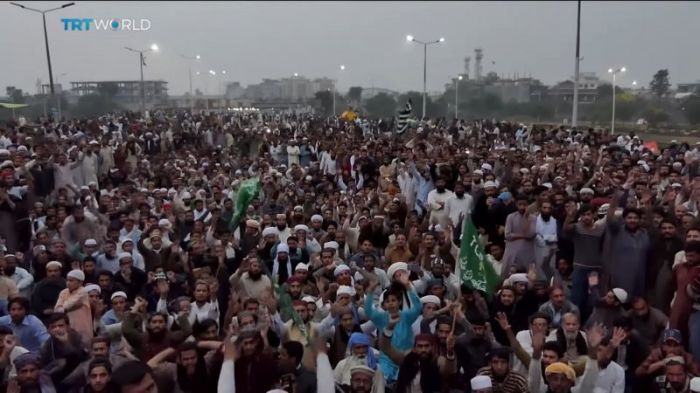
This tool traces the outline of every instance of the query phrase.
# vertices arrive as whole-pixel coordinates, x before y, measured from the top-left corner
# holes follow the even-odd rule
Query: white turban
[[[72,278],[81,281],[85,281],[85,275],[83,271],[82,270],[74,269],[75,270],[71,270],[67,275],[67,278]]]
[[[349,286],[344,285],[340,285],[336,293],[338,295],[344,295],[355,296],[356,292],[354,288]]]
[[[408,265],[404,262],[397,262],[388,267],[387,274],[388,275],[390,280],[393,280],[395,273],[399,271],[403,271],[408,272]]]
[[[336,277],[343,273],[343,272],[350,271],[350,268],[346,265],[340,264],[342,265],[337,266],[334,271],[334,276],[336,276]]]

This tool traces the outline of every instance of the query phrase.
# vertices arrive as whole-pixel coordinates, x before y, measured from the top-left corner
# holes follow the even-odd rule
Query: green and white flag
[[[499,277],[488,259],[479,240],[478,232],[471,220],[467,218],[464,223],[461,242],[459,259],[460,269],[460,278],[462,283],[470,285],[473,288],[491,294],[493,293],[499,281]]]
[[[241,218],[245,216],[246,211],[251,203],[257,196],[261,188],[259,177],[253,177],[255,178],[248,179],[242,182],[237,194],[233,214],[229,226],[234,232],[240,223]]]

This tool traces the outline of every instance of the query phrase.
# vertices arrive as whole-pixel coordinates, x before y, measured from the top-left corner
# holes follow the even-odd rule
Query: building
[[[71,82],[71,94],[76,100],[83,96],[98,94],[110,94],[115,103],[126,109],[136,111],[141,109],[141,81],[132,81],[87,81]],[[168,106],[168,94],[167,81],[157,80],[148,80],[143,82],[145,99],[145,105],[146,109]]]
[[[361,100],[364,101],[374,97],[380,94],[386,94],[395,98],[400,94],[395,91],[383,88],[373,87],[368,88],[363,88],[361,94]]]
[[[225,91],[224,95],[228,98],[234,99],[241,98],[245,96],[246,90],[239,82],[230,82],[226,84]]]
[[[595,73],[581,72],[579,75],[579,88],[578,93],[579,103],[584,105],[593,103],[597,100],[598,92],[598,88],[602,83]],[[574,79],[573,77],[568,80],[559,83],[549,88],[547,94],[550,99],[556,101],[573,102],[574,90]]]
[[[327,78],[319,78],[311,80],[305,77],[297,75],[289,78],[277,79],[263,79],[262,83],[250,85],[244,91],[242,97],[255,100],[268,101],[303,102],[315,98],[315,94],[320,91],[329,91],[333,89],[334,84],[334,80]],[[232,90],[237,87],[231,86]]]
[[[541,96],[541,92],[544,87],[542,83],[538,80],[530,78],[519,78],[515,79],[499,79],[484,87],[484,92],[499,96],[502,101],[506,103],[510,102],[523,103],[527,103],[533,101],[538,101]]]
[[[695,81],[697,82],[687,83],[680,83],[677,85],[677,89],[676,93],[679,94],[687,93],[696,94],[700,94],[700,81]]]

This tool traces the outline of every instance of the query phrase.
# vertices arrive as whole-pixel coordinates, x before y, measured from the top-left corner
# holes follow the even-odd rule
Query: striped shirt
[[[477,373],[477,375],[483,375],[487,376],[491,379],[494,393],[529,393],[527,378],[518,372],[510,371],[502,381],[497,381],[494,377],[491,368],[487,366],[481,369]]]

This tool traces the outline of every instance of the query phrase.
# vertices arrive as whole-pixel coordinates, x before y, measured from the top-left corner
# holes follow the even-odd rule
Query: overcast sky
[[[171,94],[181,94],[188,90],[188,61],[179,56],[200,54],[203,59],[192,70],[227,70],[227,81],[239,81],[244,85],[258,82],[263,78],[282,78],[297,73],[310,77],[339,77],[339,88],[344,90],[351,86],[380,87],[403,91],[422,89],[422,47],[405,41],[406,34],[413,34],[417,39],[430,40],[445,36],[446,42],[428,48],[428,91],[442,90],[449,77],[463,71],[465,56],[471,56],[473,73],[473,50],[480,46],[484,51],[483,72],[530,74],[550,85],[573,75],[575,47],[576,2],[200,2],[77,2],[75,6],[46,15],[54,76],[66,73],[58,81],[139,79],[139,57],[123,47],[146,48],[156,42],[161,48],[160,53],[148,55],[145,79],[167,79]],[[646,86],[659,68],[669,68],[671,84],[700,80],[699,24],[700,2],[582,2],[581,50],[582,60],[581,71],[595,72],[607,79],[607,68],[625,65],[629,71],[619,81],[628,86],[634,80]],[[2,2],[0,6],[0,89],[11,84],[34,93],[37,77],[48,84],[48,75],[40,15]],[[89,18],[149,18],[153,26],[146,32],[64,31],[61,18]],[[214,93],[223,80],[194,76],[194,87]],[[32,2],[34,8],[60,7],[62,2]],[[339,64],[345,64],[346,70],[339,76]]]

